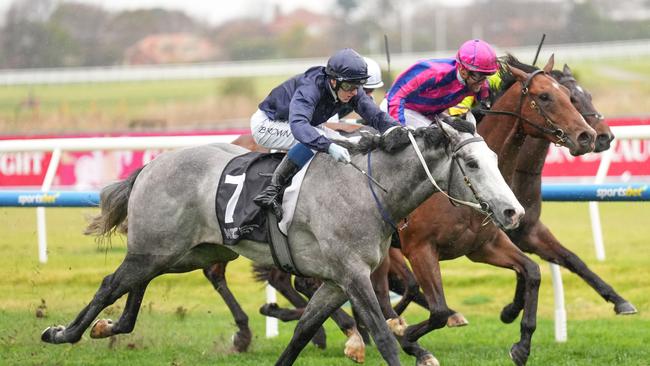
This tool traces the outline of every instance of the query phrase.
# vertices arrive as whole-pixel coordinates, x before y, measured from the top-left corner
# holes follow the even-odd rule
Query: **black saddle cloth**
[[[284,153],[265,153],[251,152],[236,157],[228,163],[220,178],[215,201],[216,213],[225,245],[234,245],[239,241],[244,239],[262,242],[269,242],[269,236],[266,216],[259,206],[253,202],[253,198],[263,190],[270,182],[272,173],[283,158]]]

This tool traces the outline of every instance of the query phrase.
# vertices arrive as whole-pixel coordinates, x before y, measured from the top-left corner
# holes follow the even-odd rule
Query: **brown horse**
[[[507,233],[512,241],[523,251],[536,254],[545,260],[562,266],[575,273],[597,291],[605,300],[614,304],[614,311],[619,315],[633,314],[637,312],[634,306],[622,297],[608,284],[592,271],[588,267],[577,255],[562,245],[545,225],[540,221],[541,209],[541,174],[544,161],[550,144],[546,141],[537,139],[526,139],[517,162],[513,180],[509,183],[515,194],[526,209],[525,216],[519,228]],[[588,121],[592,124],[598,133],[595,151],[603,151],[609,148],[610,144],[614,137],[609,128],[603,121],[602,116],[596,111],[591,102],[591,96],[576,84],[570,69],[565,65],[563,73],[557,77],[565,85],[574,85],[570,87],[572,99],[581,106],[580,110]],[[506,318],[509,319],[517,316],[516,308],[512,308]],[[515,303],[520,295],[515,294]]]
[[[408,341],[415,341],[432,330],[443,327],[455,312],[447,306],[442,285],[439,261],[453,259],[464,255],[473,261],[515,270],[518,278],[516,306],[524,311],[520,328],[520,340],[511,347],[510,355],[517,366],[527,363],[533,333],[536,327],[537,298],[540,276],[538,265],[529,258],[511,242],[505,233],[490,223],[485,226],[485,217],[470,211],[467,207],[455,206],[443,195],[435,194],[409,215],[408,226],[400,232],[402,251],[408,260],[429,304],[429,319],[408,327],[405,334]],[[479,132],[486,140],[489,146],[499,155],[500,167],[505,177],[512,177],[519,152],[527,136],[539,137],[568,147],[572,154],[581,154],[592,150],[596,134],[572,105],[566,88],[560,86],[550,75],[553,65],[552,56],[544,69],[527,74],[511,65],[510,73],[502,72],[504,80],[503,93],[495,102],[491,113],[487,114],[479,125]],[[383,275],[376,271],[374,279],[377,283],[378,296],[383,298],[385,312],[390,312],[386,296],[388,286]]]
[[[508,233],[512,241],[521,249],[529,253],[534,253],[546,260],[561,265],[577,274],[595,289],[603,298],[615,304],[615,310],[617,314],[632,314],[636,312],[634,306],[617,294],[612,288],[589,269],[584,262],[572,252],[561,245],[539,219],[542,201],[541,196],[541,172],[549,146],[549,140],[533,138],[526,138],[518,158],[511,187],[526,209],[525,217],[518,229]],[[590,93],[578,85],[569,67],[565,64],[562,71],[554,70],[550,73],[558,82],[569,90],[572,103],[597,133],[594,152],[601,152],[608,149],[614,137],[608,125],[603,122],[603,116],[594,108]],[[533,72],[535,68],[520,62],[512,56],[508,56],[504,61],[526,72]],[[468,323],[461,314],[455,313],[448,321],[448,325],[463,325]],[[503,319],[514,320],[518,314],[513,307]],[[516,297],[515,303],[521,304],[521,294]]]
[[[577,255],[562,245],[540,220],[542,200],[541,193],[541,173],[550,143],[546,140],[527,137],[521,148],[512,180],[509,184],[526,210],[524,218],[518,228],[507,233],[513,243],[526,253],[533,253],[545,260],[562,266],[577,274],[599,293],[607,301],[613,303],[616,314],[623,315],[633,314],[637,312],[636,308],[621,296],[608,284],[592,271],[588,267]],[[600,152],[608,149],[614,136],[602,116],[594,107],[589,93],[578,85],[569,67],[564,65],[563,71],[552,70],[553,77],[569,90],[572,103],[597,133],[594,152]],[[505,322],[512,322],[522,309],[522,285],[518,284],[513,302],[503,310],[501,319]],[[510,55],[505,61],[525,71],[533,71],[534,67],[522,63]],[[467,324],[461,313],[456,313],[448,322]]]

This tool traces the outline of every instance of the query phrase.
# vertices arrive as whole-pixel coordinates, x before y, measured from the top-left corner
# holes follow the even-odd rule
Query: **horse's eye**
[[[469,161],[468,160],[467,165],[468,167],[474,169],[478,169],[479,165],[478,165],[477,161],[473,160]]]
[[[539,95],[539,99],[542,101],[546,102],[550,100],[550,97],[548,93],[543,93]]]

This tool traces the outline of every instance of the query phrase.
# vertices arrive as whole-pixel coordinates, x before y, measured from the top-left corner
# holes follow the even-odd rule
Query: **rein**
[[[493,214],[488,203],[481,199],[458,160],[458,153],[462,147],[471,143],[484,141],[482,137],[476,136],[470,138],[462,141],[454,148],[451,158],[456,164],[463,175],[464,182],[479,203],[470,202],[458,199],[451,196],[437,184],[431,173],[411,131],[409,129],[408,136],[410,141],[417,155],[426,174],[433,185],[437,190],[448,198],[452,204],[456,203],[462,205],[478,210],[486,214],[486,217],[481,226],[488,225],[490,218]],[[399,231],[408,225],[407,221],[399,228],[379,200],[373,187],[374,179],[372,179],[371,158],[371,153],[369,151],[367,161],[367,169],[368,185],[374,199],[377,207],[384,221],[388,223],[394,230]],[[450,137],[440,124],[440,120],[436,119],[436,122],[443,133],[451,140]]]
[[[529,86],[533,79],[536,75],[546,73],[542,70],[533,71],[522,84],[518,112],[502,111],[486,109],[479,109],[480,113],[488,114],[509,115],[517,118],[516,122],[522,121],[537,129],[543,133],[551,135],[557,139],[556,144],[560,144],[566,142],[566,134],[548,115],[540,106],[535,97],[529,93]],[[552,127],[550,128],[539,125],[522,116],[523,103],[526,96],[530,97],[530,107],[545,119],[545,122]]]
[[[459,167],[464,178],[464,182],[472,192],[479,204],[472,202],[462,200],[452,197],[441,188],[439,186],[433,177],[426,163],[411,131],[408,131],[408,137],[416,153],[426,174],[433,185],[438,191],[447,197],[450,201],[476,209],[483,212],[489,212],[489,204],[480,198],[461,166],[457,159],[457,152],[464,146],[470,143],[484,141],[480,136],[476,136],[463,141],[456,146],[452,154],[452,159]],[[440,124],[440,121],[436,119],[436,122],[441,130],[449,137]]]
[[[374,179],[372,179],[371,160],[371,151],[369,151],[367,155],[367,172],[366,176],[368,177],[368,185],[377,206],[382,216],[383,220],[389,224],[395,230],[397,230],[397,226],[390,216],[390,215],[384,208],[381,204],[373,188],[373,183]]]

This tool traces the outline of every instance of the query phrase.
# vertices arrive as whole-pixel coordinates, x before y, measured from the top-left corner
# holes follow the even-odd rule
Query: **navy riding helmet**
[[[325,72],[328,76],[340,82],[344,81],[362,83],[366,81],[370,76],[367,71],[367,65],[364,59],[357,52],[350,48],[346,48],[338,51],[332,56],[328,60]]]

